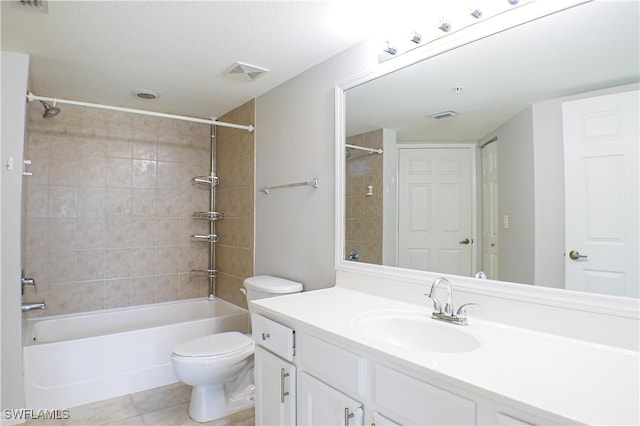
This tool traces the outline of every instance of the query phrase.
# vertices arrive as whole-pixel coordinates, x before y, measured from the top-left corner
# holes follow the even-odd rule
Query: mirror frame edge
[[[340,271],[405,281],[423,285],[440,276],[447,277],[462,291],[517,301],[523,301],[564,308],[636,319],[640,319],[640,299],[636,299],[537,286],[501,281],[435,273],[388,266],[346,261],[344,252],[345,210],[345,165],[344,145],[346,140],[345,123],[345,91],[349,89],[416,63],[453,50],[463,45],[474,42],[497,32],[495,31],[482,37],[460,37],[449,43],[437,44],[431,48],[423,45],[424,49],[416,49],[402,56],[388,61],[374,68],[339,82],[335,85],[335,165],[336,169],[335,232],[335,270]]]

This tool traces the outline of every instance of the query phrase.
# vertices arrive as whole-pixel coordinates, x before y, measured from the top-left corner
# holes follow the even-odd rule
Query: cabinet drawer
[[[439,425],[467,425],[476,424],[476,403],[472,401],[382,365],[375,364],[374,398],[381,410],[387,413],[402,424]]]
[[[252,314],[252,336],[254,341],[259,345],[267,349],[285,359],[289,361],[293,361],[295,346],[295,340],[294,330],[262,316],[258,314]]]
[[[359,396],[363,394],[363,373],[365,362],[364,358],[349,351],[307,334],[304,334],[302,338],[302,358],[304,370],[309,372],[318,378],[353,396]]]

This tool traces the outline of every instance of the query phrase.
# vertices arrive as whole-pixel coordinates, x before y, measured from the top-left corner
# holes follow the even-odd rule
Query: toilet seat
[[[239,332],[223,332],[209,335],[180,344],[174,347],[172,356],[188,358],[217,358],[233,356],[253,349],[254,343],[252,339]]]

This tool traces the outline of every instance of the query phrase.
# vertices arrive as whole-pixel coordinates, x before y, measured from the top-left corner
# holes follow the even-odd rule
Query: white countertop
[[[433,305],[426,297],[417,304],[408,303],[341,287],[253,301],[253,309],[276,320],[295,321],[308,327],[346,339],[395,361],[400,361],[420,371],[450,379],[479,391],[486,391],[580,423],[599,425],[640,424],[640,380],[638,352],[595,344],[474,318],[473,311],[469,310],[469,326],[459,326],[437,321],[444,326],[463,331],[477,338],[481,343],[477,349],[466,352],[443,353],[403,347],[372,337],[354,325],[358,317],[372,311],[423,311],[430,315]]]

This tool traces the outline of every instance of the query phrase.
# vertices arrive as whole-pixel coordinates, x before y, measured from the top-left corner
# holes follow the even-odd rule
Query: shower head
[[[61,112],[60,108],[56,106],[52,106],[45,102],[41,100],[40,101],[45,109],[45,110],[42,117],[46,119],[51,118],[57,115]]]

